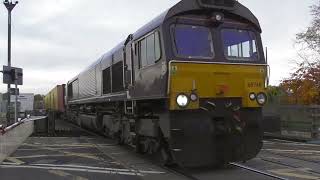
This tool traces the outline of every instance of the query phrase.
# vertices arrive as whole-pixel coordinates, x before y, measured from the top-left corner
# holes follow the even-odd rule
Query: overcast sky
[[[112,48],[118,43],[126,38],[128,34],[132,33],[153,18],[179,1],[178,0],[92,0],[21,0],[13,12],[12,66],[24,67],[24,84],[21,88],[20,92],[40,93],[44,94],[57,84],[65,83],[94,61],[105,52]],[[272,69],[271,84],[278,84],[280,80],[288,76],[293,67],[288,64],[296,57],[296,51],[293,47],[296,33],[302,31],[307,27],[311,20],[309,8],[317,0],[238,0],[253,11],[260,21],[263,31],[262,37],[265,45],[269,48],[269,63]],[[4,6],[0,4],[0,64],[7,64],[7,14]],[[6,85],[1,84],[0,92],[6,92]]]

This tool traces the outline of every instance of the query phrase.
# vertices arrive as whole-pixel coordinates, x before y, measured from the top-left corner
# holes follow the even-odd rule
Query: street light
[[[10,0],[5,0],[3,3],[7,9],[8,11],[8,67],[11,67],[11,13],[14,8],[18,3],[18,1],[15,1],[14,3]],[[8,124],[12,124],[10,122],[10,92],[11,86],[12,85],[8,84],[8,91],[7,93],[8,97],[7,108],[7,120]]]

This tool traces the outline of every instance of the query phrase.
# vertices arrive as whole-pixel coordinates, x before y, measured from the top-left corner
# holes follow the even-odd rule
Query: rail
[[[241,164],[235,163],[229,163],[230,165],[243,169],[259,174],[267,176],[273,178],[281,180],[289,180],[286,178],[282,177],[271,174],[263,171],[252,168]]]

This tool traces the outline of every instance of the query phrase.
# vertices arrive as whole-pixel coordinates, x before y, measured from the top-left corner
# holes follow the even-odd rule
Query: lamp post
[[[15,1],[14,3],[10,0],[5,0],[3,3],[7,9],[8,11],[8,67],[11,67],[11,13],[14,8],[18,3],[18,1]],[[10,97],[10,90],[11,86],[12,85],[8,84],[8,89],[7,96],[8,94],[7,111],[7,120],[8,124],[11,124],[10,119],[10,102],[11,104]]]

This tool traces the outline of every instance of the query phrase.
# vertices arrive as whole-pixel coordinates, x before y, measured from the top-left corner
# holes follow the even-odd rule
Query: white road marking
[[[64,177],[70,176],[72,174],[59,170],[49,170],[48,172],[55,175],[59,176]]]
[[[20,165],[20,164],[12,162],[2,162],[0,165]]]
[[[116,155],[129,154],[126,152],[119,152],[115,153],[109,153],[112,155]]]
[[[58,167],[49,167],[29,165],[0,165],[1,168],[17,168],[32,169],[36,169],[53,170],[69,171],[82,172],[93,173],[110,174],[115,174],[133,176],[142,176],[144,175],[138,172],[128,172],[118,171],[102,170],[86,169],[76,168]]]
[[[303,179],[308,180],[320,180],[320,177],[315,175],[307,174],[305,174],[305,169],[299,169],[295,170],[289,169],[279,169],[275,170],[268,170],[271,172],[275,174],[279,174],[278,175],[290,177]]]
[[[60,176],[65,178],[69,176],[76,180],[87,180],[89,179],[80,176],[76,176],[72,174],[68,173],[64,171],[58,170],[49,170],[48,172],[55,175]]]
[[[38,167],[50,169],[55,168],[64,168],[62,169],[57,169],[60,170],[72,168],[73,169],[78,169],[94,171],[101,171],[106,172],[104,171],[115,172],[131,173],[138,174],[163,174],[166,172],[156,171],[148,171],[142,170],[128,169],[112,168],[96,167],[90,166],[76,165],[68,164],[64,165],[48,164],[34,164],[26,166],[27,165],[21,165],[14,163],[10,163],[4,162],[0,167],[3,166],[11,166],[19,168],[26,168],[28,167],[32,168],[34,167],[38,168]]]
[[[320,151],[314,150],[291,150],[277,149],[261,149],[265,151],[269,151],[284,152],[289,152],[304,153],[309,153],[307,154],[312,153],[320,153]]]
[[[42,144],[38,145],[32,144],[23,144],[24,146],[35,147],[40,147],[38,148],[45,147],[92,147],[92,144],[84,143],[82,144]]]
[[[305,143],[290,141],[280,140],[278,140],[274,142],[270,141],[262,141],[266,144],[281,144],[288,145],[292,146],[290,145],[297,146],[304,146],[319,147],[320,145],[320,144]]]
[[[7,157],[6,160],[10,161],[16,164],[20,164],[18,165],[23,164],[26,163],[22,161],[17,158],[11,157]]]
[[[89,147],[61,147],[59,148],[51,148],[49,149],[56,150],[69,150],[80,149],[84,149]],[[38,149],[17,149],[17,151],[38,151],[42,149],[40,148],[41,149],[36,148]]]

